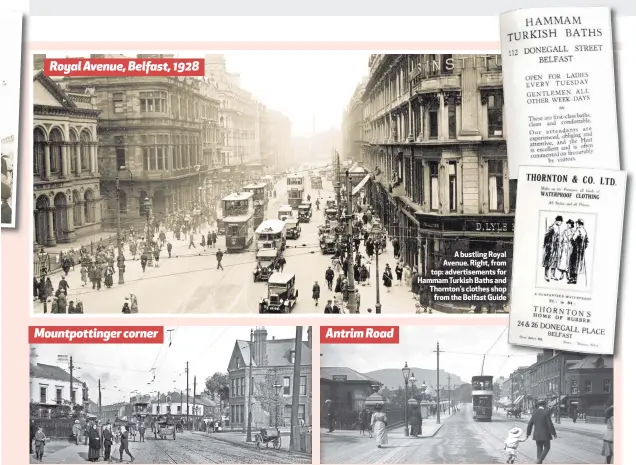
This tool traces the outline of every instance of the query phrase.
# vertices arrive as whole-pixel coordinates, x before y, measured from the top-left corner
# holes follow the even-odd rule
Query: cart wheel
[[[280,450],[281,448],[282,442],[280,438],[281,437],[279,437],[274,440],[273,446],[276,450]]]

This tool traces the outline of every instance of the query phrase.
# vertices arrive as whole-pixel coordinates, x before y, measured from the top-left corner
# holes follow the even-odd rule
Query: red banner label
[[[322,344],[395,344],[399,343],[399,326],[321,326],[320,331],[320,339]]]
[[[29,344],[162,344],[164,341],[164,328],[159,326],[105,326],[95,327],[73,326],[29,326]]]
[[[44,75],[51,76],[100,77],[125,76],[204,76],[205,68],[204,59],[200,58],[66,58],[62,59],[44,59]]]

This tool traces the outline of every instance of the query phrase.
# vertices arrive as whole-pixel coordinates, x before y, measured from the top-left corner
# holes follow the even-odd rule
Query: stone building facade
[[[456,251],[469,252],[506,251],[510,271],[516,200],[516,181],[509,180],[507,159],[500,55],[415,55],[388,54],[370,56],[368,82],[362,95],[364,130],[364,143],[360,160],[375,176],[368,188],[373,205],[392,236],[398,237],[404,261],[426,275],[444,259],[453,256]],[[441,311],[460,311],[469,310],[439,302],[432,305]],[[488,304],[482,311],[495,311]]]
[[[140,77],[74,77],[66,79],[67,86],[75,92],[91,87],[94,91],[97,107],[100,111],[99,124],[99,160],[103,194],[107,199],[109,223],[115,221],[118,208],[123,225],[132,224],[145,215],[143,206],[145,198],[151,199],[153,213],[159,215],[191,208],[193,204],[204,199],[207,174],[220,166],[216,144],[219,107],[214,82],[205,78],[144,76]],[[119,174],[120,188],[118,194],[114,184]]]
[[[366,79],[357,86],[344,114],[342,128],[343,141],[342,154],[345,159],[352,159],[362,161],[362,148],[364,137],[364,127],[363,106],[362,97],[366,88],[367,81]]]
[[[71,243],[79,237],[97,233],[102,227],[102,198],[100,192],[100,178],[97,149],[98,145],[97,121],[100,112],[96,107],[92,89],[87,89],[79,95],[64,89],[41,71],[36,71],[33,78],[33,159],[34,205],[34,240],[38,246],[54,246],[59,243]]]

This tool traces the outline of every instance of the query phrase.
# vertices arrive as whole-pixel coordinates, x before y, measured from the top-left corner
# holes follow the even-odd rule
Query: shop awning
[[[523,395],[519,396],[514,402],[515,407],[517,405],[523,400],[525,396]]]
[[[353,189],[352,194],[355,195],[364,187],[369,180],[370,180],[371,176],[370,174],[367,174],[357,186]]]
[[[558,400],[560,404],[563,404],[563,402],[567,397],[567,395],[561,395],[559,399],[554,399],[547,404],[548,408],[550,408],[556,405]]]

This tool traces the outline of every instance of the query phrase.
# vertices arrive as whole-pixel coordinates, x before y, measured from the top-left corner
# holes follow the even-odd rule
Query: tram
[[[250,192],[233,193],[221,200],[222,205],[223,223],[225,227],[226,243],[226,251],[233,252],[243,250],[249,246],[253,239],[254,223],[254,216],[255,212],[253,198],[254,194]]]
[[[472,386],[473,419],[476,421],[491,421],[492,417],[492,410],[494,393],[493,384],[493,376],[473,376],[471,380]]]
[[[267,183],[261,182],[263,183],[257,183],[249,184],[243,187],[243,192],[250,192],[253,194],[254,208],[255,211],[254,216],[254,227],[257,228],[264,220],[268,206],[268,188]]]
[[[297,208],[302,202],[304,198],[305,186],[306,181],[304,174],[296,174],[292,175],[288,175],[286,181],[287,186],[287,190],[288,204],[292,206],[293,208]]]

